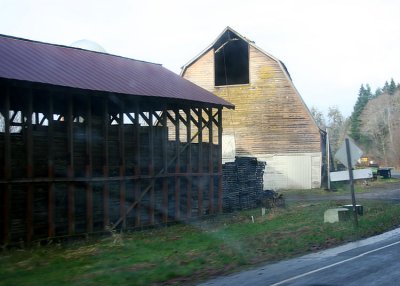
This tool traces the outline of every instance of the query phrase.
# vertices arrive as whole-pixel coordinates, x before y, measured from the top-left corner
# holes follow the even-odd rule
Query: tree
[[[389,89],[389,84],[386,80],[383,88],[382,89],[383,94],[384,93],[388,93]]]
[[[331,148],[333,153],[337,153],[336,152],[340,146],[341,142],[343,142],[344,139],[346,134],[346,121],[344,117],[337,106],[333,106],[328,108],[328,130],[330,141]]]
[[[369,85],[367,84],[365,89],[363,83],[360,88],[358,97],[351,116],[351,136],[355,141],[360,142],[363,140],[362,135],[360,132],[360,116],[364,108],[368,102],[372,97],[371,89]]]
[[[310,111],[310,112],[317,124],[320,129],[325,130],[326,128],[326,121],[324,116],[322,112],[315,107],[313,106]]]
[[[374,94],[373,98],[380,97],[378,96],[382,95],[382,93],[383,93],[381,88],[377,88],[375,92],[375,96]]]
[[[396,90],[396,85],[393,79],[394,78],[392,78],[389,85],[388,84],[388,88],[387,92],[390,94],[388,95],[394,95],[394,94]]]

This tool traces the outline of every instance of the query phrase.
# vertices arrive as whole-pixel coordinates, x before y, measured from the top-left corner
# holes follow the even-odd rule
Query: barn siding
[[[321,178],[321,165],[320,132],[311,115],[279,61],[271,57],[254,46],[249,44],[249,69],[250,80],[249,84],[245,84],[225,86],[214,86],[214,52],[212,48],[197,59],[184,69],[182,76],[235,105],[235,110],[223,110],[223,139],[228,140],[223,143],[223,162],[233,161],[235,156],[254,156],[263,161],[262,155],[272,159],[274,154],[279,154],[283,160],[267,160],[267,170],[265,174],[266,187],[283,188],[314,188],[320,186]],[[289,170],[293,164],[297,166],[308,166],[304,174]],[[296,154],[308,154],[299,161],[294,160]]]
[[[255,156],[259,159],[268,162],[264,176],[264,189],[270,189],[274,190],[285,189],[308,189],[320,187],[321,175],[321,153],[297,153],[295,154],[276,154],[272,155],[266,154],[259,154]]]

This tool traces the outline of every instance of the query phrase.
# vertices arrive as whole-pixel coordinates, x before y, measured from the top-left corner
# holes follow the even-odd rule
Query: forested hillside
[[[396,84],[392,78],[390,82],[386,82],[382,88],[379,88],[373,93],[369,85],[361,85],[356,103],[350,118],[345,118],[336,106],[329,108],[327,118],[315,107],[311,108],[311,113],[322,130],[327,130],[329,134],[329,138],[332,154],[334,154],[347,135],[354,139],[364,152],[364,155],[382,166],[400,167],[400,84]]]
[[[370,97],[361,111],[358,118],[352,118],[352,127],[355,125],[354,122],[358,123],[358,129],[352,130],[352,134],[363,148],[370,158],[375,160],[382,165],[398,167],[400,164],[400,85],[395,85],[393,80],[390,85],[386,85],[381,91]],[[354,136],[353,131],[359,132]]]

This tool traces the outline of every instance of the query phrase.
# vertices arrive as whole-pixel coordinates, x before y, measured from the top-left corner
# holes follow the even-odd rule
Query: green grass
[[[207,278],[264,262],[271,262],[326,248],[383,232],[400,224],[400,206],[395,204],[364,201],[365,215],[360,217],[358,230],[354,228],[352,221],[330,224],[323,224],[323,214],[326,209],[344,204],[338,200],[328,202],[306,202],[289,204],[285,209],[275,209],[262,216],[260,209],[215,217],[188,224],[181,224],[168,227],[126,234],[114,233],[108,237],[95,240],[79,241],[72,243],[33,247],[29,249],[18,249],[4,250],[0,254],[0,285],[178,285],[187,284]]]
[[[290,195],[294,195],[307,197],[312,196],[329,196],[333,194],[341,195],[342,194],[349,194],[350,190],[350,186],[349,186],[348,182],[332,182],[331,185],[331,190],[326,190],[322,188],[318,188],[310,190],[283,190],[279,193]],[[385,186],[390,186],[394,184],[400,184],[400,179],[394,178],[385,179],[381,178],[376,179],[378,180],[357,180],[354,185],[355,193],[363,193],[370,192],[374,189],[381,188]]]

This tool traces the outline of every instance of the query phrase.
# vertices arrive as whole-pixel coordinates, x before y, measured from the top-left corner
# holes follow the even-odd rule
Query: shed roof
[[[64,46],[23,39],[4,35],[0,35],[0,78],[47,84],[95,91],[110,92],[129,95],[135,95],[198,102],[231,108],[235,108],[232,104],[196,85],[165,68],[161,65],[127,58],[119,56]]]

